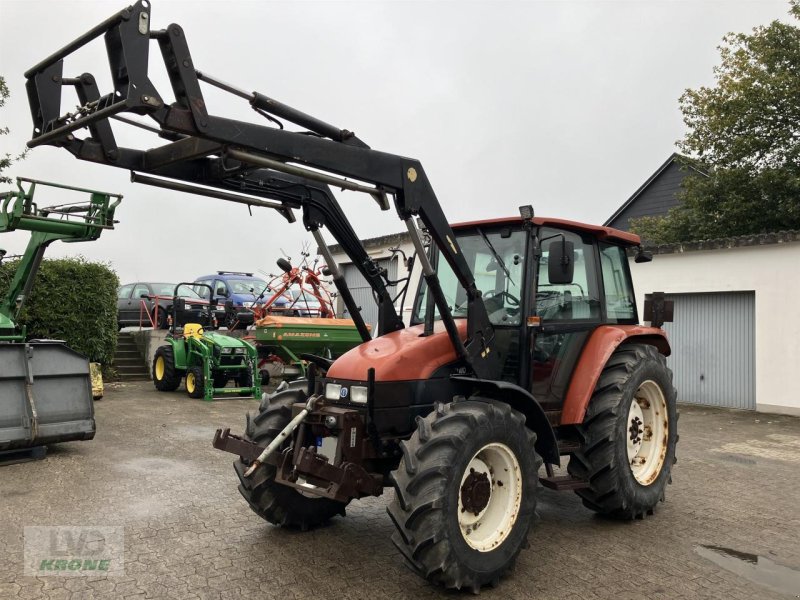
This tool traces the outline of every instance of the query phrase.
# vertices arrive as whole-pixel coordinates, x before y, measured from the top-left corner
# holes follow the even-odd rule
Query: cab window
[[[209,299],[210,292],[208,287],[204,286],[207,285],[212,286],[213,281],[209,280],[199,280],[193,287],[194,291],[203,299]],[[198,284],[206,284],[204,285],[196,285]]]
[[[458,243],[475,279],[476,286],[481,290],[490,321],[495,325],[519,325],[521,317],[520,299],[522,294],[526,232],[507,228],[499,230],[471,230],[457,235]],[[440,256],[437,271],[441,287],[454,318],[467,317],[468,303],[466,293],[444,258]],[[420,286],[412,323],[424,322],[427,306],[427,286],[423,280]],[[440,319],[437,309],[435,319]]]
[[[594,254],[594,247],[591,238],[584,238],[573,232],[548,228],[541,228],[539,235],[542,252],[539,267],[539,278],[536,296],[537,314],[545,321],[574,321],[597,320],[601,319],[601,306]],[[573,263],[574,271],[572,282],[567,284],[551,283],[548,276],[548,260],[551,243],[571,242],[574,247]]]
[[[634,295],[632,287],[627,257],[624,249],[618,246],[600,243],[600,258],[608,322],[612,323],[633,322],[637,321]]]

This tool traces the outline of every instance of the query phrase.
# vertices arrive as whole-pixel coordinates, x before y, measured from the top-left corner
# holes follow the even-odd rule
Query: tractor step
[[[568,491],[587,488],[590,486],[588,481],[576,478],[569,475],[562,476],[556,476],[540,477],[540,481],[544,487],[558,491]]]
[[[560,439],[562,440],[558,440],[558,449],[560,455],[565,455],[573,453],[578,451],[582,446],[579,442],[570,440]]]

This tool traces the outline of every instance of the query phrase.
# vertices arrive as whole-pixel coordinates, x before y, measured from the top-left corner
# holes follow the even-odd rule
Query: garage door
[[[729,293],[687,294],[668,295],[674,302],[674,322],[665,324],[672,348],[672,354],[666,361],[673,371],[679,402],[683,402],[712,406],[755,410],[755,321],[754,316],[755,292]]]
[[[371,287],[367,284],[366,280],[353,264],[344,264],[343,269],[345,280],[357,306],[361,307],[361,313],[366,323],[372,326],[372,332],[377,331],[378,311],[377,304],[374,299]],[[395,281],[397,277],[397,260],[382,259],[376,261],[381,268],[388,269],[388,278]],[[350,316],[343,304],[341,307],[342,314],[346,319]],[[395,288],[390,286],[389,290],[391,294]]]

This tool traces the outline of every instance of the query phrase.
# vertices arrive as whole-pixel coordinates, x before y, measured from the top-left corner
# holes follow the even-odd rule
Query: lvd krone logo
[[[82,528],[78,531],[52,529],[49,533],[47,557],[40,560],[39,571],[84,571],[88,570],[109,571],[112,553],[106,542],[106,537],[103,531],[87,528]]]

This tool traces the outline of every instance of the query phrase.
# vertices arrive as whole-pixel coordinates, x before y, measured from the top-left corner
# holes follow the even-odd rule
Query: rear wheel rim
[[[658,478],[664,464],[668,446],[669,422],[665,397],[662,389],[655,381],[647,380],[640,385],[629,407],[626,433],[626,446],[628,462],[632,473],[637,482],[644,486],[650,485]]]
[[[194,373],[191,372],[186,375],[186,388],[188,393],[194,393],[196,388],[196,379]]]
[[[156,358],[155,371],[155,376],[157,380],[162,380],[164,376],[165,372],[165,361],[162,355]]]
[[[501,545],[509,535],[518,518],[522,497],[522,476],[518,460],[511,449],[503,443],[489,443],[479,450],[470,461],[462,477],[459,490],[458,513],[459,528],[466,543],[472,548],[481,552],[489,552]]]

